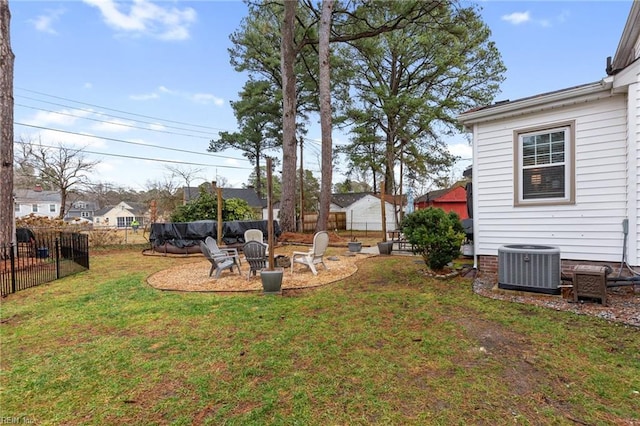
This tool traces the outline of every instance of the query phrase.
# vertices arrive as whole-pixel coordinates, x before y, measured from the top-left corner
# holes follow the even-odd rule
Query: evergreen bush
[[[461,244],[464,238],[464,230],[458,215],[453,212],[447,213],[439,208],[430,208],[415,211],[405,216],[402,223],[402,231],[407,239],[413,246],[414,252],[421,255],[429,268],[435,271],[441,270],[450,262],[459,257]]]
[[[198,198],[185,205],[178,206],[171,216],[171,222],[189,222],[201,220],[217,220],[217,197],[206,191],[201,190]],[[222,207],[222,221],[243,220],[250,220],[254,218],[254,212],[247,202],[241,199],[235,198],[227,200],[223,200]]]

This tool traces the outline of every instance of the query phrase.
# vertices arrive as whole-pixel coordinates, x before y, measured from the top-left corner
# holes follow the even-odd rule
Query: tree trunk
[[[395,161],[395,147],[394,138],[392,134],[387,134],[386,139],[386,145],[385,149],[386,155],[386,161],[384,177],[385,189],[385,194],[391,195],[394,193],[395,181],[394,169]]]
[[[68,193],[66,189],[65,188],[61,188],[60,192],[61,196],[61,204],[60,211],[58,217],[61,221],[64,217],[66,213],[66,205],[68,197]]]
[[[323,0],[322,5],[321,18],[319,28],[319,96],[322,145],[321,160],[321,187],[319,203],[319,210],[318,221],[316,225],[316,231],[322,231],[327,230],[328,220],[331,200],[332,176],[332,115],[331,96],[330,73],[330,46],[329,41],[331,29],[331,16],[334,4],[334,0]]]
[[[13,180],[13,146],[14,142],[13,121],[13,111],[14,105],[13,88],[14,55],[11,49],[10,36],[10,13],[8,0],[0,0],[0,133],[0,182],[3,182],[0,186],[0,246],[14,242],[14,217]]]
[[[281,56],[282,87],[283,93],[283,153],[282,176],[282,189],[280,209],[280,226],[283,232],[295,232],[296,227],[295,216],[295,201],[297,148],[296,133],[296,79],[294,69],[294,64],[296,56],[294,36],[294,24],[297,4],[296,0],[286,0],[284,4],[284,19],[282,27]]]

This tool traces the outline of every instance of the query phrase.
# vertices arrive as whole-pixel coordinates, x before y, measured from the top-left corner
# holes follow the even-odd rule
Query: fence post
[[[56,279],[60,279],[60,254],[59,256],[60,250],[60,242],[59,238],[55,238],[55,252],[56,272]]]
[[[16,292],[16,278],[15,263],[15,259],[14,244],[12,243],[10,247],[10,257],[11,279],[11,292],[14,293]],[[15,248],[17,251],[17,245],[16,243]]]

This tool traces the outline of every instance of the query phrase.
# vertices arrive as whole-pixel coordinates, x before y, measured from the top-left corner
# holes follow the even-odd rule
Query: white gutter
[[[468,131],[472,131],[472,125],[481,122],[506,118],[533,112],[533,111],[553,108],[562,105],[566,105],[570,103],[583,102],[594,95],[600,95],[606,92],[607,96],[611,94],[610,90],[613,83],[613,77],[607,77],[600,81],[576,87],[516,100],[495,105],[474,111],[467,112],[458,116],[458,121],[465,126]]]

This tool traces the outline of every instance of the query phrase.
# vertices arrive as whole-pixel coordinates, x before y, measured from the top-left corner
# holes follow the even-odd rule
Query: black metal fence
[[[26,241],[19,242],[15,245],[0,246],[0,291],[2,296],[32,287],[89,269],[89,242],[87,235],[73,232],[37,232]]]

